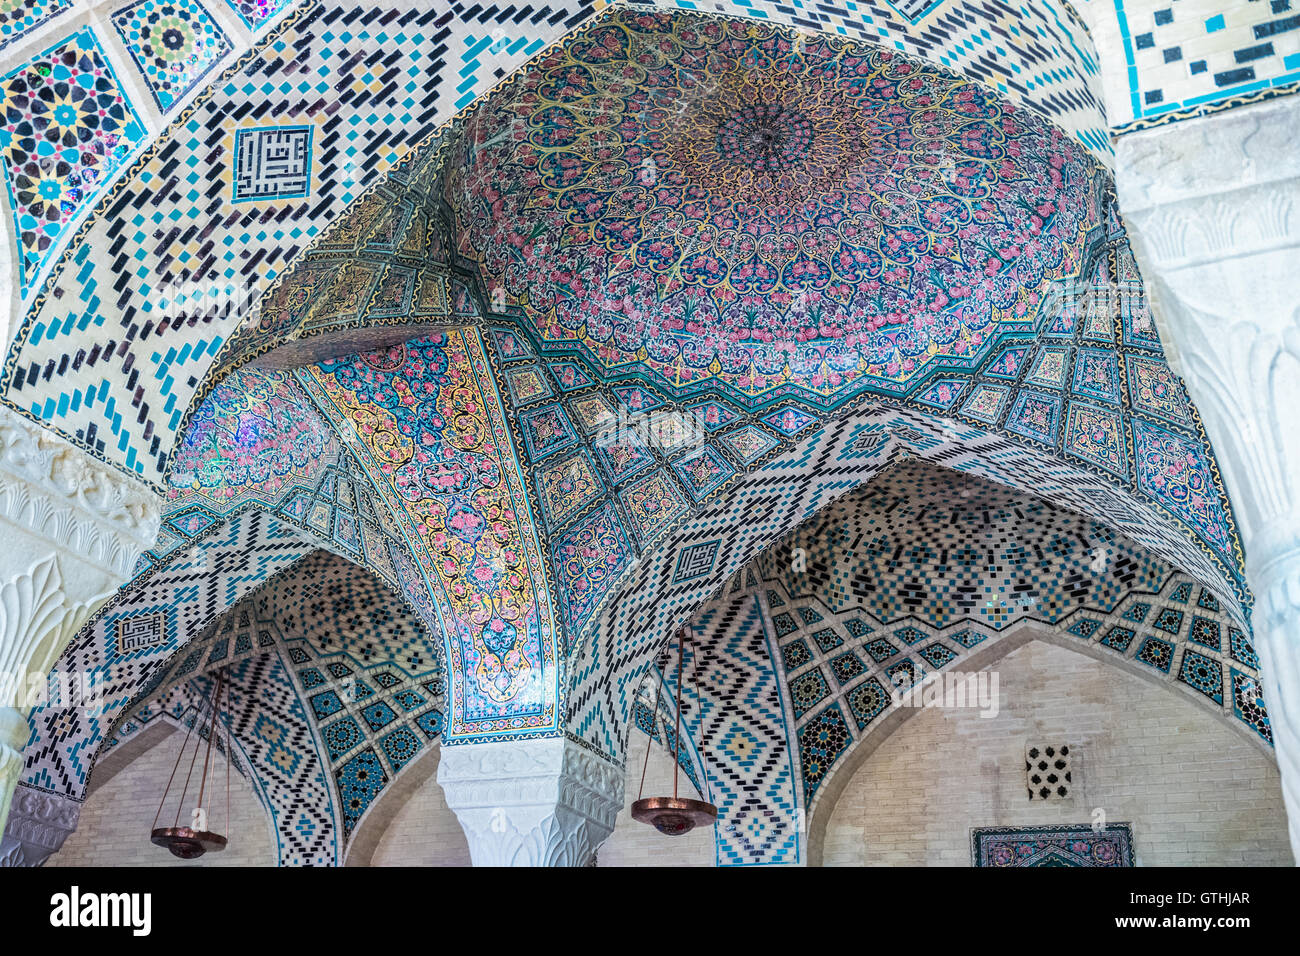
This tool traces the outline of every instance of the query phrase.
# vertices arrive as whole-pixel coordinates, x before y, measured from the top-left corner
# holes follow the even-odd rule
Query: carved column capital
[[[1268,560],[1268,554],[1300,538],[1300,396],[1300,277],[1296,270],[1300,239],[1300,97],[1284,97],[1251,106],[1126,135],[1117,144],[1117,192],[1169,362],[1183,377],[1201,414],[1235,503],[1249,560]]]
[[[0,521],[27,537],[43,542],[47,550],[57,547],[105,573],[123,580],[130,576],[138,555],[153,544],[159,527],[162,500],[144,484],[108,466],[6,406],[0,404]]]
[[[623,803],[624,772],[610,760],[564,738],[541,738],[443,747],[437,776],[449,807],[455,811],[467,837],[474,866],[584,866],[590,864],[598,847],[612,832]]]
[[[14,792],[7,824],[0,842],[0,867],[39,866],[61,847],[66,839],[76,828],[82,805],[70,798],[19,785]]]

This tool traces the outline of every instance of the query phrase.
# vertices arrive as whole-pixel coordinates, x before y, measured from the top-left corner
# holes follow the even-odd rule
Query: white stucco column
[[[1159,331],[1172,367],[1182,375],[1203,419],[1231,497],[1245,548],[1248,580],[1256,599],[1252,624],[1287,808],[1293,850],[1300,859],[1300,96],[1290,96],[1120,137],[1117,146],[1117,191]]]
[[[443,747],[437,775],[448,805],[456,814],[466,834],[474,866],[586,866],[592,862],[597,849],[611,834],[623,802],[624,772],[613,762],[565,738],[541,738]]]
[[[161,501],[149,488],[112,469],[6,407],[0,405],[0,826],[8,819],[10,802],[22,765],[21,750],[27,744],[34,689],[41,686],[66,645],[92,613],[129,578],[140,553],[153,544],[158,529]],[[23,805],[42,817],[65,819],[64,809],[44,815],[45,803],[34,797]],[[85,687],[83,675],[71,674],[65,686]],[[17,853],[7,837],[0,856],[8,859]]]

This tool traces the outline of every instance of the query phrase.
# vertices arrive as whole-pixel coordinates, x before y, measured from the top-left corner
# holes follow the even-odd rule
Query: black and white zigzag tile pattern
[[[122,728],[146,723],[151,715],[170,710],[167,696],[227,667],[232,675],[243,673],[249,660],[271,654],[287,665],[287,678],[300,703],[289,715],[295,720],[302,709],[319,764],[331,770],[324,788],[329,803],[316,796],[304,803],[306,791],[321,785],[284,774],[288,758],[275,748],[286,720],[284,712],[269,712],[261,722],[245,718],[244,725],[262,741],[245,740],[236,729],[237,746],[276,753],[277,766],[265,775],[260,764],[253,762],[255,779],[275,817],[294,831],[280,836],[282,865],[333,864],[335,859],[310,856],[296,835],[337,833],[338,846],[344,849],[356,822],[389,781],[437,740],[442,726],[443,671],[439,650],[401,600],[373,577],[335,555],[319,550],[270,580],[224,614],[129,711]],[[354,786],[347,801],[341,795],[350,766],[370,750],[384,770],[362,791],[368,799],[354,807],[358,791]],[[308,813],[307,807],[334,807],[333,816]]]
[[[82,800],[96,753],[109,727],[173,655],[251,589],[316,548],[290,527],[258,510],[239,513],[154,573],[139,576],[110,601],[65,649],[54,669],[59,672],[88,675],[102,694],[102,712],[95,716],[79,708],[38,707],[31,715],[32,737],[24,751],[23,783]]]
[[[335,793],[327,775],[320,742],[277,643],[259,646],[228,664],[229,702],[223,689],[218,726],[218,749],[228,728],[233,737],[237,768],[247,771],[258,797],[272,818],[277,841],[277,863],[282,866],[336,866],[341,858],[341,831]],[[116,744],[156,720],[164,720],[187,732],[193,731],[196,714],[200,716],[198,733],[205,733],[215,681],[211,672],[196,676],[187,674],[175,685],[132,712],[113,739]],[[211,821],[219,826],[223,809],[219,795],[210,805]],[[226,833],[230,841],[263,839],[262,833]]]
[[[889,691],[905,688],[920,676],[961,669],[972,648],[984,650],[1025,622],[1034,622],[1124,668],[1164,682],[1220,714],[1261,744],[1272,741],[1251,646],[1238,606],[1101,524],[1011,490],[911,461],[894,466],[864,488],[840,500],[756,561],[767,611],[781,646],[777,659],[792,705],[787,718],[790,732],[799,737],[837,707],[855,742],[880,727],[879,718],[893,711]],[[803,788],[808,805],[839,762],[823,760],[804,772]]]
[[[783,727],[804,746],[826,726],[842,728],[840,748],[801,759],[801,798],[811,815],[829,779],[843,767],[850,752],[871,734],[890,733],[893,725],[884,719],[909,702],[895,703],[892,697],[921,682],[916,707],[925,699],[927,684],[940,696],[960,679],[966,706],[986,707],[963,664],[974,650],[985,651],[1018,629],[1015,625],[1032,619],[1063,640],[1124,671],[1151,679],[1217,714],[1245,736],[1240,745],[1269,747],[1272,737],[1257,671],[1246,662],[1255,656],[1235,614],[1229,613],[1213,594],[1186,575],[1174,571],[1154,592],[1129,587],[1112,607],[1081,604],[1052,624],[1025,613],[999,631],[972,617],[937,626],[911,616],[895,617],[893,608],[877,606],[879,594],[865,594],[852,610],[836,610],[818,598],[796,596],[785,590],[784,578],[765,582],[765,601],[777,631],[782,632],[778,662],[791,703]],[[1217,647],[1197,642],[1206,635],[1221,637]],[[1151,732],[1152,728],[1134,728],[1135,733]]]
[[[233,734],[242,744],[275,816],[280,866],[335,865],[341,858],[342,842],[337,810],[318,738],[284,660],[277,654],[266,654],[231,667]],[[206,695],[211,695],[211,676],[195,682]]]
[[[161,487],[176,431],[214,357],[270,281],[359,195],[442,123],[590,12],[591,3],[424,4],[409,0],[384,0],[364,7],[327,2],[303,4],[212,83],[209,93],[185,110],[100,198],[33,300],[5,367],[5,402],[53,427],[99,457]],[[311,128],[307,196],[236,202],[233,177],[236,133],[287,127]],[[189,314],[159,307],[186,284],[207,290],[216,306]]]
[[[984,651],[1028,621],[1121,669],[1155,680],[1213,710],[1262,747],[1272,742],[1254,652],[1237,605],[1100,523],[1020,492],[901,456],[868,483],[838,499],[728,579],[690,623],[682,710],[690,748],[706,771],[705,791],[720,808],[717,836],[718,865],[797,862],[803,821],[843,759],[895,709],[890,693],[926,676],[960,671],[973,650]],[[676,679],[672,644],[655,662],[634,703],[633,723],[644,731],[652,708],[650,686],[666,675],[661,697],[671,703]],[[831,748],[813,744],[822,735],[832,740]]]
[[[833,500],[874,476],[891,459],[907,455],[1015,488],[1028,489],[1059,506],[1096,519],[1202,581],[1223,587],[1223,574],[1184,531],[1127,492],[1083,470],[1017,442],[917,411],[867,408],[823,427],[792,453],[768,463],[736,482],[726,500],[714,503],[668,535],[637,564],[606,605],[601,622],[573,662],[568,709],[571,730],[595,746],[618,756],[632,700],[646,668],[670,635],[687,622],[719,586],[766,547],[804,522]],[[684,581],[675,575],[682,550],[708,542],[717,544],[712,572]]]
[[[719,866],[793,864],[802,861],[801,794],[785,716],[788,712],[776,663],[776,645],[768,631],[761,606],[753,588],[719,598],[694,619],[688,632],[682,680],[683,734],[705,771],[707,798],[719,808],[715,829],[716,861]],[[662,667],[665,700],[674,700],[677,685],[675,666],[671,658]]]

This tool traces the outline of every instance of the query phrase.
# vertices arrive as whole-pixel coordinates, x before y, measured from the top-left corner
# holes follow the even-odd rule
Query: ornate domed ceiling
[[[1052,282],[1080,274],[1089,237],[1102,218],[1102,176],[1082,148],[1033,113],[1009,108],[986,88],[884,50],[738,20],[617,12],[542,58],[474,110],[447,153],[445,197],[455,212],[460,253],[478,263],[485,292],[497,313],[513,306],[546,347],[574,346],[607,377],[635,370],[676,398],[710,392],[755,410],[794,395],[830,409],[867,389],[904,395],[936,369],[970,370],[1011,333],[1033,333],[1042,321],[1039,306]]]
[[[322,546],[374,571],[446,645],[448,742],[567,732],[618,758],[642,674],[666,638],[761,549],[889,463],[914,455],[1016,487],[1098,520],[1201,581],[1245,601],[1240,548],[1213,457],[1184,389],[1165,363],[1101,166],[1057,127],[978,84],[888,50],[742,19],[611,9],[565,39],[393,168],[282,269],[248,321],[204,328],[214,337],[160,354],[152,378],[138,370],[67,399],[69,416],[115,415],[119,463],[169,482],[172,509],[136,577],[70,653],[104,653],[127,687],[286,562]],[[12,361],[14,389],[43,388],[61,361],[45,352],[65,328],[100,320],[53,297]],[[699,426],[686,443],[628,428],[644,412],[669,413]],[[312,348],[354,347],[377,330],[393,335],[393,347],[325,358]],[[121,629],[156,642],[122,661],[111,648]],[[288,372],[248,364],[275,349],[308,364]],[[156,398],[170,417],[154,425],[147,403]],[[102,374],[65,358],[81,377]]]
[[[271,505],[297,482],[308,481],[317,471],[338,457],[337,439],[321,417],[304,406],[302,393],[286,373],[244,369],[224,379],[200,407],[174,453],[168,495],[170,507],[198,502],[224,514],[250,499]]]

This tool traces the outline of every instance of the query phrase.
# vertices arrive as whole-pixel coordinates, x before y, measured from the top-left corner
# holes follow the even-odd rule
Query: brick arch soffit
[[[808,815],[807,862],[811,867],[822,865],[827,826],[844,791],[874,753],[924,709],[904,707],[892,712],[881,726],[852,744],[833,766],[827,779],[814,798]],[[1107,663],[1128,675],[1160,687],[1165,691],[1187,700],[1170,681],[1164,680],[1132,661],[1104,653],[1094,646],[1082,644],[1066,635],[1035,622],[1027,622],[1011,633],[999,638],[967,660],[969,671],[987,670],[1013,652],[1037,641],[1062,648],[1074,654]],[[1241,724],[1220,711],[1214,717],[1243,738],[1242,745],[1259,749],[1272,758],[1272,749]]]
[[[1037,497],[1098,522],[1151,551],[1191,577],[1220,591],[1249,620],[1248,594],[1196,545],[1182,526],[1137,495],[1024,443],[929,412],[868,400],[822,424],[798,449],[749,473],[668,532],[610,587],[581,642],[571,653],[567,694],[572,731],[605,752],[626,744],[629,714],[638,686],[677,632],[722,593],[725,586],[750,560],[789,537],[839,497],[867,483],[895,463],[916,458]],[[689,548],[720,540],[705,574],[682,581],[679,572]],[[783,519],[773,523],[771,509],[784,505]],[[594,664],[614,662],[612,674]]]
[[[153,564],[146,565],[107,602],[95,612],[61,654],[54,670],[95,672],[101,679],[118,653],[108,653],[120,623],[138,616],[149,626],[144,636],[157,644],[157,649],[134,650],[135,657],[116,662],[130,688],[140,687],[195,636],[282,564],[295,562],[319,546],[293,533],[280,532],[278,520],[249,505],[223,517]],[[94,757],[107,739],[99,729],[114,721],[121,710],[120,704],[58,743],[46,740],[47,709],[51,714],[66,713],[55,708],[35,708],[30,718],[35,730],[25,752],[23,783],[81,799],[89,783]],[[225,576],[212,557],[223,548],[243,556],[252,563],[226,570],[250,570],[221,586]],[[88,747],[95,740],[91,762],[82,769],[78,760],[59,767],[57,757]],[[43,786],[32,779],[33,774],[42,777],[59,776],[64,789]],[[186,587],[192,600],[182,603],[175,600],[176,590]]]
[[[225,646],[221,659],[197,665],[193,670],[167,679],[181,653],[174,654],[159,669],[162,681],[141,691],[120,714],[106,740],[112,740],[126,724],[139,720],[140,712],[161,706],[173,696],[191,697],[202,696],[194,682],[207,681],[211,692],[212,674],[228,665],[243,665],[253,658],[276,655],[287,676],[321,763],[338,839],[339,859],[349,852],[360,825],[375,805],[405,773],[435,750],[439,737],[411,731],[409,714],[396,703],[397,695],[429,686],[429,680],[420,675],[379,690],[369,690],[364,698],[343,705],[343,713],[320,713],[313,698],[333,692],[340,679],[336,676],[319,685],[308,686],[304,663],[317,672],[324,671],[332,654],[313,647],[314,657],[296,656],[291,646],[299,643],[295,634],[287,631],[281,619],[282,608],[273,604],[269,644],[258,643],[236,660],[237,651]],[[344,779],[351,779],[346,767],[358,756],[381,750],[380,739],[396,729],[417,739],[421,746],[391,778],[381,769],[384,779],[353,826],[342,825],[349,816],[344,813]],[[218,643],[226,644],[242,626],[232,618],[244,612],[261,599],[274,599],[284,585],[307,581],[305,565],[327,552],[321,547],[260,583],[205,626],[182,650],[187,658],[196,654],[206,658]],[[384,705],[401,715],[396,721],[376,731],[372,726],[369,737],[352,743],[346,760],[335,758],[326,733],[326,724],[351,718],[360,725],[361,700]],[[273,790],[285,788],[283,782],[264,779],[256,762],[248,758],[244,743],[235,734],[235,742],[243,764],[270,814]],[[410,668],[386,657],[369,664],[356,677],[358,684],[375,685],[375,676],[397,667],[405,673]],[[422,642],[434,655],[430,663],[437,676],[441,698],[446,696],[445,669],[438,642],[425,635]],[[343,555],[329,552],[334,558],[341,558],[346,566],[362,571],[391,596],[398,596],[392,586]],[[295,848],[280,840],[278,847],[282,863],[293,854]],[[156,717],[174,717],[166,706]],[[295,823],[291,820],[284,824],[291,830]],[[416,615],[409,614],[413,623],[420,621]],[[362,663],[343,651],[356,664]],[[259,617],[253,623],[266,621]]]
[[[310,553],[244,593],[235,603],[208,623],[193,639],[162,663],[156,672],[161,680],[151,680],[120,712],[96,752],[91,769],[93,775],[104,759],[112,759],[123,748],[133,745],[158,721],[184,735],[198,729],[192,721],[207,719],[215,686],[213,675],[230,664],[242,664],[274,657],[289,678],[289,685],[300,709],[317,759],[324,765],[325,794],[329,802],[329,817],[337,830],[341,800],[335,779],[327,772],[328,764],[319,725],[305,701],[306,695],[289,661],[280,628],[273,628],[271,644],[259,644],[240,660],[232,661],[227,657],[216,663],[199,664],[179,677],[168,678],[179,658],[195,655],[207,658],[222,633],[221,625],[242,608],[301,569],[302,563],[318,551]],[[216,722],[218,752],[224,742],[226,755],[233,751],[238,759],[233,768],[250,783],[267,817],[278,865],[284,865],[284,846],[274,805],[282,785],[260,772],[243,739],[231,726],[236,714],[219,704],[224,717]],[[262,712],[261,701],[251,696],[247,687],[240,688],[241,695],[247,695],[244,707],[252,713]],[[103,783],[92,775],[86,796]],[[294,821],[283,821],[291,830]]]
[[[217,605],[210,615],[203,607],[185,635],[180,634],[180,622],[173,619],[168,626],[177,633],[164,652],[132,664],[131,685],[136,691],[107,718],[115,726],[154,690],[147,684],[156,675],[163,675],[198,642],[208,638],[227,614],[277,581],[293,573],[315,551],[327,551],[369,575],[404,606],[427,629],[427,620],[405,591],[370,564],[357,564],[355,556],[302,522],[293,522],[257,503],[247,503],[220,518],[143,569],[91,617],[61,655],[55,670],[100,670],[106,666],[105,642],[115,639],[108,629],[154,586],[162,584],[161,590],[146,601],[150,612],[171,601],[172,593],[184,587],[197,603],[210,595]],[[37,711],[32,714],[34,734],[24,753],[29,757],[23,783],[30,786],[29,775],[49,762],[49,750],[66,752],[83,739],[79,736],[62,744],[45,741]],[[232,546],[241,553],[267,554],[267,562],[259,561],[244,574],[231,574],[226,582],[226,570],[208,554],[219,551],[231,537],[235,528]],[[67,794],[81,800],[91,785],[94,767],[112,734],[102,732],[75,793]],[[445,659],[445,640],[428,640],[429,646],[439,650]],[[288,564],[274,560],[279,545],[287,552]],[[198,574],[186,573],[197,566]],[[181,610],[173,604],[172,614]],[[142,671],[139,663],[150,665]]]

